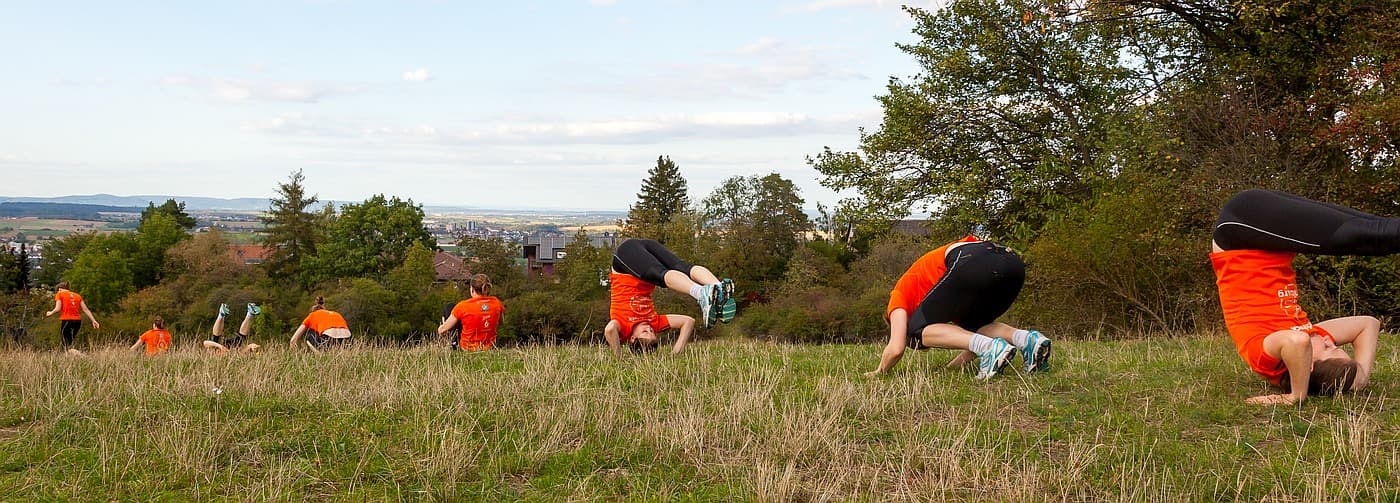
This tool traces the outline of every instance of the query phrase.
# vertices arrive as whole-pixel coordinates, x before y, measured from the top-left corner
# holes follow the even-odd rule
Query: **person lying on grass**
[[[877,369],[865,374],[871,376],[886,373],[898,363],[907,348],[922,350],[930,348],[962,349],[948,367],[959,367],[978,358],[977,380],[985,380],[1001,373],[1019,349],[1024,351],[1024,371],[1028,373],[1048,369],[1051,340],[1035,330],[1024,330],[996,321],[1016,300],[1024,280],[1024,264],[1012,250],[996,243],[968,236],[960,240],[942,246],[922,256],[901,276],[890,295],[886,318],[890,328],[890,335]]]
[[[1309,394],[1320,395],[1363,389],[1368,383],[1375,359],[1381,322],[1372,316],[1352,316],[1311,323],[1300,302],[1292,261],[1297,254],[1378,256],[1400,252],[1400,219],[1379,217],[1349,208],[1316,201],[1277,191],[1253,189],[1234,195],[1223,205],[1213,231],[1210,255],[1226,325],[1241,357],[1254,372],[1284,393],[1257,396],[1245,400],[1252,405],[1302,403]],[[1352,344],[1354,357],[1340,347]]]
[[[172,339],[171,335],[165,328],[165,322],[161,316],[156,316],[153,321],[152,328],[142,334],[130,349],[134,351],[144,346],[146,355],[151,356],[158,355],[168,350],[172,343]]]
[[[673,354],[681,352],[688,342],[694,329],[695,319],[689,316],[674,314],[660,315],[655,310],[652,295],[658,285],[697,299],[705,328],[709,328],[717,320],[728,324],[738,312],[733,297],[733,282],[728,279],[721,280],[705,267],[686,263],[656,241],[647,239],[630,239],[620,244],[614,254],[609,278],[610,294],[610,320],[604,330],[604,336],[615,356],[621,358],[621,344],[627,343],[633,351],[641,353],[655,350],[659,343],[657,332],[677,327],[679,333],[672,349]]]
[[[202,342],[203,347],[215,353],[223,354],[233,350],[243,349],[248,352],[256,352],[259,346],[253,343],[244,344],[251,336],[254,317],[261,314],[261,307],[253,303],[247,303],[245,317],[241,323],[236,336],[231,338],[223,338],[225,320],[230,311],[228,304],[221,304],[211,331],[211,339]]]

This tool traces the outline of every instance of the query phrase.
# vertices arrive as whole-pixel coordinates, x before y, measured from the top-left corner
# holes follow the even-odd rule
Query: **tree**
[[[15,286],[17,281],[19,266],[17,258],[7,245],[4,250],[0,252],[0,293],[9,294],[18,290]]]
[[[556,270],[561,285],[571,298],[578,300],[598,298],[606,295],[607,289],[601,280],[605,279],[611,262],[611,251],[593,246],[587,233],[581,226],[564,249],[566,254],[564,260],[557,265]]]
[[[314,256],[317,246],[323,239],[327,214],[310,211],[318,201],[317,195],[307,195],[303,183],[305,178],[300,169],[290,176],[288,182],[278,184],[278,197],[271,200],[269,210],[261,219],[265,227],[263,233],[263,243],[269,250],[266,264],[270,275],[283,278],[294,277],[299,274],[303,262]]]
[[[197,221],[185,211],[185,202],[177,202],[175,199],[167,199],[167,201],[158,207],[152,202],[148,203],[148,207],[142,212],[140,221],[143,224],[155,214],[160,213],[172,217],[179,226],[186,230],[191,230],[197,225]]]
[[[395,197],[386,199],[381,193],[361,203],[345,205],[338,216],[328,226],[325,242],[318,248],[314,257],[306,266],[308,278],[312,283],[334,278],[368,277],[381,280],[392,269],[402,264],[409,249],[416,243],[430,249],[436,245],[431,234],[423,225],[424,213],[419,205]]]
[[[21,292],[28,291],[30,284],[30,276],[31,266],[27,243],[22,242],[19,251],[17,258],[16,289]]]
[[[136,252],[129,257],[129,267],[132,273],[135,287],[139,289],[154,285],[160,281],[162,264],[164,264],[167,251],[176,244],[189,238],[189,236],[174,217],[164,212],[155,212],[142,222],[135,236]]]
[[[810,220],[802,209],[803,201],[795,184],[775,173],[766,176],[732,177],[721,183],[701,204],[706,229],[723,242],[717,258],[717,265],[737,278],[761,281],[769,281],[781,277],[791,254],[805,238],[805,233],[811,229]]]
[[[134,277],[128,265],[127,254],[122,251],[125,245],[112,238],[105,236],[95,240],[79,254],[72,267],[65,276],[76,291],[80,292],[94,309],[110,309],[116,306],[118,301],[133,291]]]
[[[483,238],[465,235],[458,244],[466,253],[467,259],[473,272],[487,274],[498,291],[510,291],[523,280],[523,269],[517,266],[516,258],[521,256],[521,250],[518,245],[499,237]]]
[[[71,234],[67,236],[47,241],[44,246],[43,253],[35,279],[38,283],[46,285],[53,285],[59,282],[65,274],[72,266],[77,257],[98,235],[94,232]]]
[[[677,165],[666,156],[659,156],[655,167],[651,168],[637,196],[637,202],[629,207],[628,217],[623,227],[625,235],[654,239],[665,244],[667,237],[662,228],[691,204],[687,192],[687,182],[681,175]]]

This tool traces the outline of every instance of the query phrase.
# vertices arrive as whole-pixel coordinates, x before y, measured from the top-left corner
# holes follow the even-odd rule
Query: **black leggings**
[[[68,349],[72,348],[82,323],[81,320],[61,320],[60,325],[62,339],[64,348]]]
[[[682,272],[688,276],[693,266],[677,257],[676,255],[654,240],[644,239],[629,239],[618,246],[612,259],[612,268],[618,272],[628,274],[658,286],[666,287],[664,277],[667,272],[673,270]]]
[[[1327,255],[1387,255],[1400,252],[1400,219],[1380,217],[1346,207],[1312,200],[1274,190],[1250,189],[1232,196],[1221,209],[1212,238],[1222,250],[1245,249]]]
[[[947,271],[928,293],[910,316],[908,324],[908,346],[914,349],[923,349],[922,332],[926,326],[938,323],[953,323],[966,330],[974,332],[991,323],[1007,311],[1019,294],[1024,282],[1025,272],[1024,263],[1015,253],[996,243],[985,241],[959,245],[946,256]]]

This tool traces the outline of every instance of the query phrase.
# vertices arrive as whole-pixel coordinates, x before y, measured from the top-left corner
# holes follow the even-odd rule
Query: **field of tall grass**
[[[1266,389],[1240,362],[1227,338],[1214,337],[1113,342],[1060,342],[1051,373],[1026,376],[1013,370],[989,383],[974,382],[969,371],[943,369],[951,350],[909,354],[890,377],[863,378],[879,357],[876,346],[793,346],[724,341],[699,341],[681,355],[631,356],[616,362],[599,346],[531,347],[465,355],[427,347],[406,350],[366,348],[321,355],[287,351],[276,343],[259,355],[209,356],[187,348],[153,359],[117,349],[92,351],[85,357],[22,351],[0,353],[0,500],[516,500],[796,500],[1159,501],[1164,500],[1393,501],[1400,497],[1400,380],[1394,336],[1384,336],[1372,387],[1360,394],[1310,399],[1301,407],[1251,407],[1241,401]]]

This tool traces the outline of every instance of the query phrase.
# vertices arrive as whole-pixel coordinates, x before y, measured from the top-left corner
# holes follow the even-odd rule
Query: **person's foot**
[[[230,310],[227,304],[221,303],[218,312],[220,317],[224,317],[230,314]]]
[[[1035,330],[1030,330],[1026,342],[1026,346],[1023,356],[1024,360],[1023,371],[1029,373],[1048,370],[1052,344],[1050,339],[1039,332]]]
[[[85,356],[83,355],[85,354],[78,350],[73,348],[68,348],[65,353],[71,356]]]
[[[733,297],[734,289],[733,281],[728,278],[724,278],[720,284],[723,301],[720,306],[719,314],[719,318],[722,323],[731,323],[737,314],[737,304]]]
[[[259,350],[260,346],[254,343],[248,343],[245,347],[247,352],[251,353],[255,353]]]
[[[247,303],[247,310],[248,314],[253,316],[260,315],[262,311],[260,307],[254,303]]]
[[[979,353],[978,371],[975,377],[978,380],[987,380],[1001,373],[1015,354],[1017,349],[1005,340],[994,338],[992,342],[992,347],[986,351]]]
[[[698,301],[700,310],[702,315],[702,326],[705,328],[710,328],[718,318],[720,298],[721,293],[719,285],[704,285],[701,297]]]

